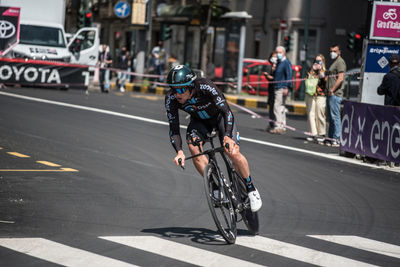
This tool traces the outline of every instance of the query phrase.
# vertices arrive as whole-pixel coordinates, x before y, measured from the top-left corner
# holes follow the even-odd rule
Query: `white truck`
[[[0,6],[20,7],[20,38],[19,42],[9,53],[9,57],[34,59],[41,60],[50,60],[68,62],[93,66],[97,63],[99,47],[99,36],[97,28],[82,28],[67,42],[64,29],[66,6],[66,0],[0,0]]]

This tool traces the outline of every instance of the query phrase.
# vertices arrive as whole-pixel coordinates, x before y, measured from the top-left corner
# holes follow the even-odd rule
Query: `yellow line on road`
[[[61,165],[54,163],[46,161],[38,161],[36,162],[47,166],[54,167],[61,167]]]
[[[6,152],[9,154],[17,157],[24,158],[30,158],[30,156],[26,155],[16,152]]]
[[[70,168],[61,168],[62,171],[69,172],[80,172],[78,170]]]
[[[0,169],[0,172],[79,172],[78,170],[70,168],[60,168],[62,169],[51,170],[29,169]]]

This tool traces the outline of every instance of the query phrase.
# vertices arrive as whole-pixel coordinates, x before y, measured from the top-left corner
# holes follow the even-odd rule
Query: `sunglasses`
[[[173,94],[177,94],[175,93],[180,94],[181,94],[185,93],[187,89],[184,87],[182,88],[172,88],[173,92]]]

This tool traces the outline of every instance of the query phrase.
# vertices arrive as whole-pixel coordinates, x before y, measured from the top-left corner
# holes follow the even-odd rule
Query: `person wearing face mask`
[[[325,58],[322,54],[316,55],[316,57],[310,70],[307,74],[307,78],[305,82],[306,88],[305,92],[306,92],[305,98],[307,115],[309,130],[312,136],[306,138],[309,141],[315,141],[321,144],[324,140],[326,132],[326,86],[327,78],[325,74],[326,71],[325,66]]]
[[[276,52],[278,63],[274,74],[274,98],[275,96],[274,105],[274,112],[276,119],[276,121],[273,129],[268,132],[275,134],[284,134],[286,131],[286,110],[285,103],[288,92],[292,87],[292,81],[291,83],[292,75],[292,66],[290,62],[286,57],[286,49],[282,46],[276,47]]]
[[[389,61],[390,70],[383,78],[381,85],[377,89],[377,93],[380,95],[385,95],[384,102],[385,105],[400,106],[400,57],[397,53],[390,56]]]
[[[270,130],[274,129],[275,123],[276,118],[274,112],[274,104],[275,98],[274,87],[273,83],[269,83],[268,88],[268,98],[269,116],[270,122],[269,120],[269,125],[267,129],[267,131],[272,131]],[[275,51],[270,54],[269,60],[270,64],[266,66],[266,71],[263,73],[267,80],[270,82],[274,80],[274,75],[278,61]]]
[[[335,44],[330,47],[330,55],[333,62],[330,67],[329,70],[328,82],[327,86],[328,90],[327,103],[327,109],[329,124],[328,137],[334,141],[325,140],[325,145],[337,147],[339,146],[339,140],[341,132],[341,126],[340,107],[343,97],[345,84],[344,81],[344,77],[346,70],[346,64],[344,60],[341,56],[341,52],[340,48],[338,44]]]

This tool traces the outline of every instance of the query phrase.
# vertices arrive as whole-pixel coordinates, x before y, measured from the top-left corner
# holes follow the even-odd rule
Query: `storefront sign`
[[[345,101],[343,110],[342,129],[340,143],[341,149],[352,153],[392,162],[400,163],[400,107],[374,105],[349,101]]]
[[[132,10],[131,23],[137,25],[143,25],[147,24],[146,16],[147,8],[147,1],[145,0],[133,0],[132,3]]]
[[[370,39],[389,40],[400,41],[400,3],[388,2],[374,2],[372,17],[370,33]]]

